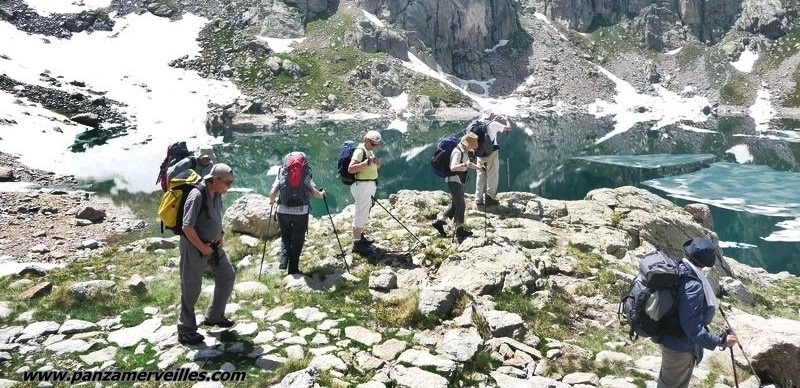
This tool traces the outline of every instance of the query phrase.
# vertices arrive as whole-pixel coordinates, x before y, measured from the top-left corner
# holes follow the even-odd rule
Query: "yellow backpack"
[[[207,194],[203,187],[197,186],[203,179],[192,168],[180,173],[170,180],[167,191],[162,196],[158,211],[158,215],[161,221],[161,231],[163,235],[165,229],[171,230],[177,235],[183,235],[182,227],[182,223],[184,212],[184,206],[189,193],[192,189],[197,188],[201,191],[202,198],[201,211],[207,211]]]

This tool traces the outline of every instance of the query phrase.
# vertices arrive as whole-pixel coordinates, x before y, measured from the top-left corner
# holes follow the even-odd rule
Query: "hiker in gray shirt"
[[[232,170],[227,164],[215,164],[209,174],[205,175],[202,183],[188,193],[184,208],[182,234],[180,238],[180,269],[181,291],[180,313],[177,328],[179,342],[186,345],[198,344],[204,341],[204,336],[198,333],[194,308],[202,289],[202,278],[205,271],[211,272],[214,279],[214,292],[204,318],[203,325],[223,327],[232,327],[235,323],[224,316],[225,308],[233,288],[235,277],[235,272],[222,246],[223,237],[222,222],[222,195],[226,193],[233,183],[234,177]]]
[[[210,173],[211,169],[213,166],[213,161],[211,155],[207,154],[204,154],[198,157],[192,156],[188,156],[180,160],[174,165],[169,167],[167,171],[167,179],[170,180],[180,173],[189,169],[194,169],[197,174],[201,176],[205,176]]]

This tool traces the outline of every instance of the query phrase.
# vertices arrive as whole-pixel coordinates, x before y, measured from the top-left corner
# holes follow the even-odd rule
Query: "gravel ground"
[[[5,259],[20,262],[42,262],[61,263],[73,261],[93,253],[106,242],[142,225],[129,208],[117,206],[110,199],[100,197],[92,193],[77,189],[78,183],[73,177],[63,176],[23,166],[11,155],[0,152],[0,168],[12,169],[14,176],[14,191],[3,191],[4,183],[0,182],[0,262]],[[84,225],[77,220],[75,213],[87,207],[106,212],[104,221]],[[31,183],[26,189],[16,190],[21,183]]]

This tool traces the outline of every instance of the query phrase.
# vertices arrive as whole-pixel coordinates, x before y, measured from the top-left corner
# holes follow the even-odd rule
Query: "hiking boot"
[[[476,201],[476,206],[483,206],[486,204],[482,201]]]
[[[281,261],[278,267],[278,269],[287,269],[288,265],[287,262]]]
[[[195,345],[203,342],[205,338],[204,336],[196,332],[191,333],[178,333],[178,342],[184,345]]]
[[[496,199],[487,194],[485,197],[485,202],[487,206],[493,206],[498,205],[501,203]]]
[[[436,221],[432,223],[433,228],[435,228],[441,237],[446,237],[447,235],[444,229],[445,221],[440,220],[436,220]]]
[[[373,240],[369,238],[364,234],[362,233],[360,240],[360,242],[366,245],[370,246],[374,244],[374,240]]]
[[[467,230],[462,227],[458,227],[455,232],[456,236],[460,238],[462,238],[469,237],[473,235],[473,232]]]
[[[374,252],[373,248],[369,245],[364,243],[360,240],[353,242],[352,252],[366,255],[374,253]]]
[[[235,325],[235,322],[228,319],[228,318],[223,316],[222,319],[216,322],[211,322],[206,319],[200,324],[208,326],[214,326],[222,328],[227,328],[231,327]]]

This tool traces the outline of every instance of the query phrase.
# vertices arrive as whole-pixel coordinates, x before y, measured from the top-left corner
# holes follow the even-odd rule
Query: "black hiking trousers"
[[[287,260],[287,269],[289,274],[294,274],[299,273],[299,261],[303,247],[308,226],[309,214],[295,215],[291,214],[277,213],[277,216],[281,231],[281,239],[282,243],[281,250],[281,261]]]

